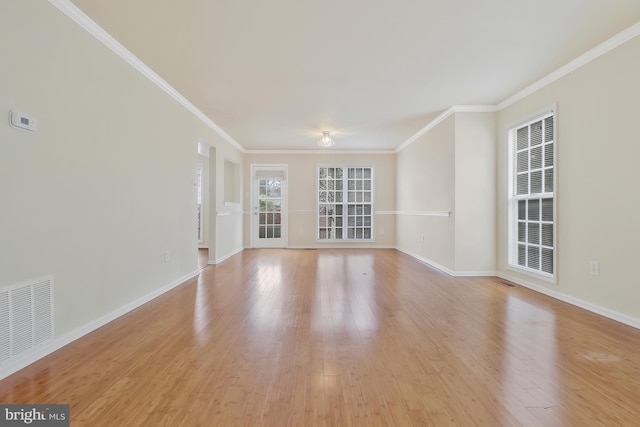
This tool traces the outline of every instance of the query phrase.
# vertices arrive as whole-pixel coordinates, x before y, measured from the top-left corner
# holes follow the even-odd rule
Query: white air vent
[[[27,353],[32,349],[53,339],[54,335],[53,286],[53,276],[0,289],[0,364],[6,363]]]

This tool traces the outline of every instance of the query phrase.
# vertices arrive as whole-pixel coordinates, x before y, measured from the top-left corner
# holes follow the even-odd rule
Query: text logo
[[[50,427],[69,427],[70,423],[69,418],[69,405],[63,404],[53,404],[49,405],[43,404],[27,404],[23,405],[13,404],[0,404],[0,427],[25,426]]]

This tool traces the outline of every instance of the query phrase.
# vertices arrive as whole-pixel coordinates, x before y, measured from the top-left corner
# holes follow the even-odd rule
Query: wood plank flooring
[[[508,288],[495,278],[451,278],[395,250],[246,250],[219,265],[204,267],[198,277],[0,382],[0,403],[70,403],[72,426],[571,426],[640,426],[640,331],[520,287]]]

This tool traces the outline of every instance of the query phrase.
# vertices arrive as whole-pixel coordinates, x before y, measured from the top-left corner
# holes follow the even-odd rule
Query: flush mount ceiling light
[[[329,131],[323,131],[323,135],[317,142],[319,146],[324,147],[329,147],[334,146],[335,142],[331,136]]]

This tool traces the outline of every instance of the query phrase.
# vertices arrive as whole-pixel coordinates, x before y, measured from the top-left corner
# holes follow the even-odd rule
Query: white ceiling
[[[375,0],[250,0],[71,0],[79,8],[177,90],[246,149],[313,150],[322,130],[331,130],[337,142],[335,149],[358,150],[392,150],[403,143],[451,105],[495,105],[640,20],[640,0]]]

